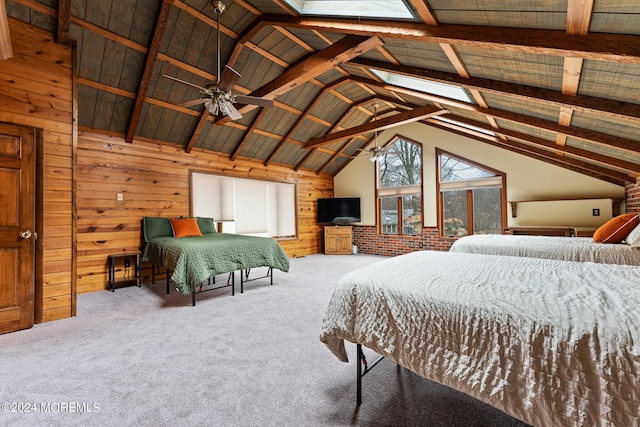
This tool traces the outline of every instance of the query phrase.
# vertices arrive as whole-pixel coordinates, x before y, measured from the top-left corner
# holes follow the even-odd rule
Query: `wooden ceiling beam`
[[[319,92],[308,105],[279,143],[266,160],[263,166],[268,166],[273,160],[289,140],[291,137],[311,112],[326,95],[332,89],[348,82],[347,78],[342,78],[332,83]]]
[[[243,33],[236,39],[235,44],[229,57],[227,61],[228,66],[233,67],[246,43],[248,43],[252,38],[254,36],[263,29],[266,25],[258,19],[248,26],[247,30]]]
[[[386,129],[421,120],[432,116],[446,113],[448,111],[429,105],[423,107],[419,107],[412,110],[389,117],[381,119],[338,132],[310,139],[304,146],[304,148],[310,148],[349,138],[359,134],[363,134]]]
[[[357,20],[341,18],[297,17],[278,15],[264,15],[260,18],[264,24],[311,30],[339,32],[338,33],[373,37],[394,38],[423,42],[443,43],[487,49],[517,52],[531,54],[568,57],[626,63],[640,64],[640,40],[636,35],[603,33],[591,33],[587,35],[572,35],[560,30],[496,27],[473,25],[450,25],[428,26],[421,23],[377,20]]]
[[[292,16],[297,16],[298,14],[296,10],[292,8],[289,4],[284,1],[280,0],[273,0],[273,4],[274,3],[279,7],[286,13]]]
[[[5,0],[0,0],[0,60],[5,60],[13,57],[13,52],[12,48],[10,31],[6,11],[5,4]]]
[[[357,36],[346,36],[337,42],[321,51],[314,54],[301,62],[294,65],[287,69],[284,73],[262,87],[252,92],[252,96],[264,97],[268,99],[273,99],[279,95],[283,94],[328,71],[340,64],[349,60],[379,46],[383,45],[382,40],[376,37],[372,38]]]
[[[524,101],[534,101],[546,105],[551,105],[555,107],[569,107],[575,110],[619,119],[630,120],[640,124],[640,105],[626,102],[583,95],[566,95],[558,91],[506,82],[474,77],[464,78],[456,74],[403,65],[399,66],[386,62],[361,58],[355,58],[348,62],[367,69],[376,69],[451,85],[456,85],[469,90],[473,89],[497,94]]]
[[[175,6],[191,15],[197,19],[207,24],[217,30],[217,24],[215,18],[210,17],[194,8],[186,4],[180,0],[172,0]],[[225,34],[235,40],[239,37],[239,35],[224,25],[220,24],[220,29],[221,33]]]
[[[131,144],[135,135],[145,100],[148,88],[153,72],[160,46],[167,24],[170,9],[175,0],[163,0],[155,25],[154,34],[149,47],[143,73],[140,80],[135,104],[133,108],[125,140]]]
[[[209,118],[209,113],[206,107],[200,115],[198,122],[185,148],[185,153],[190,153],[195,146],[204,128],[204,126]]]
[[[462,60],[459,56],[455,49],[451,44],[447,43],[440,43],[439,45],[460,76],[468,79],[470,76]]]
[[[249,96],[272,99],[302,85],[307,82],[330,70],[336,66],[383,44],[379,38],[371,38],[359,36],[346,36],[334,44],[312,55],[290,67],[270,82],[252,92]],[[241,114],[248,112],[257,107],[253,105],[239,108]],[[218,119],[217,124],[222,124],[230,119],[226,117],[222,119]]]
[[[261,16],[262,14],[263,13],[248,2],[244,0],[234,0],[234,2],[238,4],[253,14],[257,16]]]
[[[337,158],[344,155],[343,153],[345,149],[359,138],[355,137],[341,145],[341,147],[318,169],[317,173],[319,174],[333,162]],[[409,109],[417,108],[417,105],[410,105],[403,102],[400,102],[396,99],[385,96],[377,95],[367,99],[367,102],[372,102],[375,98],[387,104],[390,104],[397,107],[398,106]],[[369,137],[360,147],[361,148],[366,147],[373,141],[373,137]],[[351,161],[353,159],[349,159],[343,167]],[[310,151],[316,151],[314,149]]]
[[[311,30],[312,34],[313,32],[314,34],[328,45],[332,45],[332,41],[319,31],[317,30]]]
[[[162,61],[174,66],[182,70],[188,71],[205,79],[209,81],[216,81],[218,77],[214,74],[210,73],[181,61],[167,55],[163,53],[158,53],[157,58]],[[238,86],[234,86],[235,89]]]
[[[372,96],[361,100],[356,103],[352,104],[335,122],[334,126],[328,131],[329,135],[330,133],[340,129],[340,130],[344,129],[340,124],[353,110],[357,109],[361,109],[363,105],[369,103],[373,101],[378,98],[376,96]],[[308,152],[294,167],[294,171],[298,171],[309,158],[319,150],[320,146],[317,146],[308,151]],[[337,151],[333,154],[336,156],[342,151],[342,148]],[[346,148],[346,145],[341,146]]]
[[[409,2],[413,7],[416,11],[421,20],[426,24],[432,26],[437,26],[438,22],[435,16],[424,0],[409,0]]]
[[[626,175],[621,173],[611,171],[583,161],[563,156],[558,156],[552,152],[514,141],[510,141],[506,142],[498,138],[487,135],[477,132],[471,135],[458,126],[428,118],[425,122],[430,126],[473,139],[541,161],[579,173],[586,175],[618,185],[623,186],[632,179]]]
[[[637,153],[638,142],[636,141],[594,131],[573,127],[565,127],[554,122],[534,117],[502,110],[490,108],[484,108],[476,105],[424,93],[392,85],[385,84],[355,76],[350,78],[357,81],[368,82],[369,85],[391,91],[395,91],[417,97],[431,102],[443,104],[445,108],[448,106],[479,113],[487,116],[514,122],[543,130],[557,133],[610,147],[614,147],[632,152]]]
[[[591,161],[603,164],[606,167],[612,167],[621,169],[636,173],[640,173],[640,164],[582,149],[569,146],[557,147],[556,143],[545,139],[533,136],[520,132],[507,129],[495,129],[484,123],[474,120],[462,117],[451,115],[451,120],[498,134],[506,136],[539,146],[553,149],[559,152],[573,155]]]
[[[89,87],[103,91],[109,93],[115,94],[124,97],[132,99],[136,99],[136,93],[124,90],[116,87],[105,85],[105,84],[79,77],[77,80],[77,84]]]
[[[559,116],[558,124],[562,126],[568,127],[571,125],[571,121],[574,110],[567,108],[561,108]],[[556,144],[562,146],[566,145],[567,136],[563,134],[556,134]]]
[[[58,13],[57,8],[53,8],[39,2],[35,0],[13,0],[14,3],[20,4],[45,15],[53,18],[57,20]]]
[[[69,35],[70,27],[70,18],[71,0],[58,0],[57,27],[57,42],[63,44],[68,45],[70,41]]]
[[[567,9],[567,34],[573,34],[584,35],[588,34],[593,8],[593,0],[568,0]],[[566,95],[575,96],[578,91],[581,75],[583,62],[583,58],[565,57],[563,65],[562,93]],[[559,124],[563,126],[570,126],[573,110],[562,106],[559,118]],[[558,145],[565,146],[567,137],[559,133],[556,137],[556,142]],[[561,156],[563,152],[558,152]]]
[[[235,161],[241,151],[246,144],[249,139],[257,128],[265,114],[267,113],[267,109],[261,107],[260,111],[250,126],[245,133],[241,141],[237,144],[232,153],[230,157],[230,161]]]
[[[149,49],[148,47],[124,37],[111,32],[91,23],[81,19],[72,15],[70,18],[70,23],[107,39],[113,41],[126,47],[144,54],[148,53]]]
[[[291,40],[298,45],[309,52],[313,52],[316,50],[315,49],[298,37],[296,36],[288,30],[280,26],[275,26],[274,29],[275,29]]]
[[[567,5],[567,28],[566,33],[571,34],[584,35],[588,34],[593,10],[594,0],[568,0]]]
[[[345,141],[335,153],[318,169],[317,174],[319,174],[325,169],[334,161],[339,157],[344,155],[343,153],[346,148],[354,142],[358,138],[352,138],[351,140]],[[369,145],[373,139],[373,136],[363,143],[362,147]],[[351,161],[352,159],[347,161],[343,167]]]

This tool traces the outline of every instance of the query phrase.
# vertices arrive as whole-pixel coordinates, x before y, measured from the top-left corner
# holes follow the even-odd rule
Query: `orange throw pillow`
[[[613,218],[598,228],[593,235],[593,240],[598,243],[620,243],[636,226],[640,222],[640,218],[638,214],[624,214]]]
[[[170,219],[171,224],[173,231],[174,237],[179,238],[183,237],[198,236],[203,236],[198,226],[196,218],[178,218],[176,219]]]

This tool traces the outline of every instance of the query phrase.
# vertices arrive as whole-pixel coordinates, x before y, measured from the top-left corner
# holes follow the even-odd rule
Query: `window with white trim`
[[[193,172],[191,176],[191,211],[193,216],[211,217],[216,222],[222,222],[224,232],[269,237],[291,237],[296,235],[296,211],[295,184],[230,177],[210,174]]]
[[[506,174],[437,149],[437,159],[439,202],[439,225],[442,235],[449,236],[462,236],[472,234],[502,234],[505,227],[505,219],[506,205],[503,195],[506,178]]]
[[[385,149],[385,154],[376,160],[377,168],[377,192],[379,233],[384,234],[411,235],[422,234],[423,222],[422,207],[423,203],[422,182],[422,145],[401,137],[395,137]]]

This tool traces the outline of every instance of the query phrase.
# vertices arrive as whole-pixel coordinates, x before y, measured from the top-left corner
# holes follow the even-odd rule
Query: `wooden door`
[[[35,255],[35,129],[0,123],[0,333],[4,333],[32,327],[34,322]]]

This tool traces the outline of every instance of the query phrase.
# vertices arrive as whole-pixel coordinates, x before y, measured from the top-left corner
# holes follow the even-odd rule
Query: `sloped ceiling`
[[[244,118],[234,121],[209,115],[201,104],[185,108],[177,105],[199,97],[198,90],[163,77],[164,73],[202,87],[216,80],[216,17],[209,0],[6,0],[8,19],[18,19],[55,33],[60,43],[77,43],[79,129],[121,136],[128,141],[143,140],[182,146],[188,152],[196,149],[211,150],[235,158],[253,158],[262,162],[334,175],[344,167],[358,150],[369,144],[376,130],[414,121],[460,134],[622,186],[640,175],[640,11],[632,1],[588,1],[581,0],[530,2],[511,0],[407,0],[416,18],[402,21],[299,16],[282,0],[224,0],[227,7],[220,20],[221,63],[230,65],[241,74],[232,92],[274,99],[274,107],[237,106]],[[383,82],[373,70],[390,72],[463,87],[472,101],[468,103]],[[380,107],[374,120],[373,103]],[[456,123],[437,120],[438,115]]]

